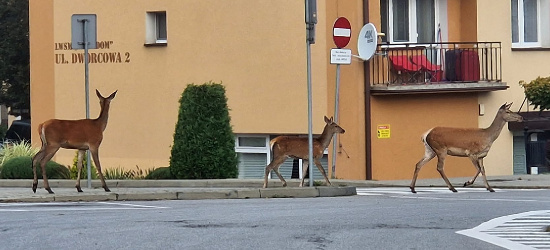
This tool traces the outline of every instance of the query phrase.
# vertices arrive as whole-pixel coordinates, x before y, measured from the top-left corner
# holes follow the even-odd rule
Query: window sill
[[[518,47],[516,48],[512,47],[512,51],[550,51],[550,48],[548,47]]]
[[[145,43],[144,46],[147,47],[166,47],[167,45],[167,43],[165,42],[163,43]]]

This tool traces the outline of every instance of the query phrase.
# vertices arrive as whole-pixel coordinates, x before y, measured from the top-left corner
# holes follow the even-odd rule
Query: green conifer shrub
[[[238,161],[234,146],[235,146],[234,136],[230,122],[229,110],[224,86],[217,83],[209,82],[201,85],[189,84],[182,94],[180,101],[180,107],[174,135],[174,142],[171,150],[170,169],[173,175],[179,179],[215,179],[236,178],[238,174]]]

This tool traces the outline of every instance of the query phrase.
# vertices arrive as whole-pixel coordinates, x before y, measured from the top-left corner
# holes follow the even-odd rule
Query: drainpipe
[[[366,167],[366,180],[372,180],[372,168],[371,145],[371,116],[370,99],[371,95],[370,90],[370,65],[369,61],[364,61],[364,85],[365,93],[364,91],[365,103],[365,143]],[[363,0],[363,23],[365,24],[369,23],[369,0]]]

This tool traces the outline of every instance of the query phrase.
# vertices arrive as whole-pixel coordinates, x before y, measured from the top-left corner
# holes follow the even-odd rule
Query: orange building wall
[[[373,179],[377,180],[398,179],[411,179],[414,171],[415,165],[424,155],[424,146],[420,139],[423,133],[435,126],[458,127],[478,127],[477,94],[426,94],[420,95],[375,96],[371,99],[372,111],[372,159]],[[475,174],[475,168],[467,158],[447,157],[445,169],[447,176],[470,176]],[[440,177],[436,169],[437,160],[433,160],[424,166],[420,173],[419,178],[436,178]],[[390,125],[390,138],[378,138],[377,133],[379,125]]]
[[[29,22],[30,42],[33,46],[30,47],[30,79],[34,86],[40,86],[37,88],[31,87],[30,91],[31,99],[31,121],[38,121],[45,120],[55,116],[55,84],[54,63],[50,63],[54,61],[53,45],[54,37],[51,26],[54,18],[53,4],[53,0],[41,0],[39,1],[29,1],[29,14],[30,18]],[[38,123],[32,122],[32,139],[34,143],[39,145],[40,141],[37,131]]]
[[[109,121],[100,150],[100,157],[105,167],[144,168],[167,166],[180,97],[187,83],[201,84],[209,81],[222,82],[226,87],[234,133],[287,134],[307,134],[306,45],[305,44],[304,2],[289,0],[263,1],[219,1],[215,0],[189,1],[106,0],[88,1],[59,0],[53,1],[31,0],[31,19],[35,28],[31,43],[33,75],[31,79],[33,127],[50,118],[69,119],[85,118],[84,64],[73,61],[75,55],[84,52],[63,48],[63,44],[71,41],[70,16],[76,13],[97,13],[97,40],[107,42],[108,47],[89,51],[93,53],[114,53],[121,58],[120,62],[90,63],[90,116],[95,119],[100,111],[94,91],[97,87],[105,96],[118,89],[118,93],[111,105]],[[319,135],[324,125],[323,116],[327,114],[327,58],[324,39],[319,39],[312,47],[313,115],[313,131]],[[164,47],[145,47],[145,12],[167,10],[168,45]],[[55,159],[62,164],[71,164],[75,153],[71,150],[59,150]],[[317,28],[317,36],[325,37],[325,29]],[[325,20],[320,17],[318,27],[325,27]],[[317,11],[325,13],[324,5],[320,4]],[[36,136],[32,143],[38,147],[40,142]]]
[[[340,86],[339,111],[339,123],[346,131],[346,133],[338,136],[335,177],[341,179],[366,179],[366,171],[365,167],[366,162],[365,147],[365,97],[364,93],[365,89],[363,68],[364,62],[357,58],[352,58],[352,65],[340,65]],[[331,48],[336,48],[333,42],[333,23],[339,17],[346,17],[350,22],[352,28],[352,32],[350,41],[346,48],[351,49],[353,55],[357,55],[357,41],[359,32],[363,25],[363,9],[361,1],[345,1],[331,0],[326,2],[326,14],[321,14],[322,19],[326,17],[326,36],[327,44],[325,50],[328,56]],[[334,115],[336,84],[336,65],[331,65],[327,63],[325,67],[327,68],[327,114]],[[332,163],[332,142],[329,148],[329,163]],[[330,167],[328,172],[333,173]],[[323,2],[318,0],[318,4]]]

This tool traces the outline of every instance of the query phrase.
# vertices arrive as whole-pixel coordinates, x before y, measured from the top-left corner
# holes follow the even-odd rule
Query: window
[[[235,150],[238,155],[238,168],[239,172],[238,177],[240,179],[263,179],[266,165],[269,163],[267,159],[271,159],[271,154],[269,144],[270,136],[250,135],[238,135],[235,141]]]
[[[436,36],[436,8],[434,0],[381,0],[381,10],[382,24],[381,31],[387,35],[381,39],[385,42],[394,43],[426,43],[435,42]]]
[[[166,11],[160,12],[147,12],[146,17],[146,38],[145,45],[167,45],[167,32]]]
[[[266,165],[270,163],[272,159],[269,143],[270,140],[276,136],[262,135],[237,135],[235,142],[235,150],[238,155],[238,168],[239,172],[238,177],[240,179],[263,179],[264,177]],[[286,180],[291,179],[293,170],[293,159],[288,159],[280,166],[279,171]],[[328,174],[328,150],[325,150],[321,163],[327,174]],[[319,180],[324,178],[315,165],[314,168],[314,179]],[[303,161],[299,159],[298,164],[299,178],[301,178],[302,172]],[[273,179],[271,178],[279,179],[273,171],[272,171],[268,178]]]

